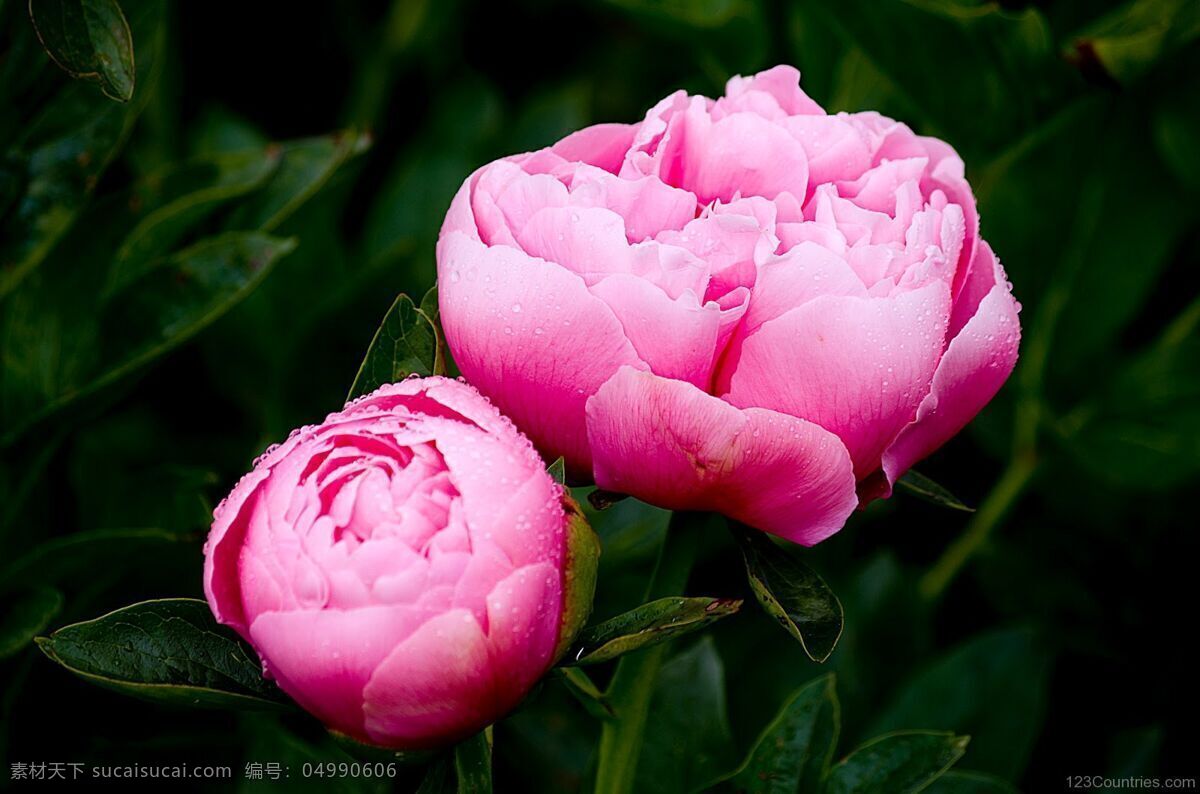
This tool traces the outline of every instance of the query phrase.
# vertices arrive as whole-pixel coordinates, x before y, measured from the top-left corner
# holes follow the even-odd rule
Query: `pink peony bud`
[[[594,584],[595,541],[564,489],[552,480],[529,441],[481,395],[468,385],[443,378],[425,378],[385,386],[267,451],[218,508],[206,549],[205,590],[214,615],[244,636],[262,657],[265,673],[330,728],[365,742],[401,749],[429,748],[470,735],[513,708],[554,661],[586,617]]]
[[[814,544],[838,530],[859,501],[887,495],[898,476],[954,435],[991,399],[1015,366],[1019,337],[1018,308],[997,259],[979,235],[975,203],[960,160],[948,145],[874,113],[828,115],[800,90],[797,70],[782,65],[751,78],[733,78],[719,100],[673,93],[634,125],[608,124],[586,128],[543,150],[490,163],[469,177],[449,209],[438,245],[441,314],[450,348],[463,373],[525,431],[548,458],[563,455],[573,475],[672,509],[713,509],[802,544]]]

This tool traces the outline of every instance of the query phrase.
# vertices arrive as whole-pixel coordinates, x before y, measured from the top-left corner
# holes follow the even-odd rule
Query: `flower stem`
[[[650,704],[659,670],[665,658],[669,642],[625,656],[619,662],[605,697],[617,715],[615,719],[605,722],[602,727],[595,787],[596,794],[626,794],[633,790],[634,779]],[[646,592],[646,601],[683,593],[695,556],[696,538],[691,530],[704,517],[693,513],[678,512],[673,515],[661,547],[656,565]]]
[[[931,601],[940,597],[964,565],[988,540],[993,530],[1022,494],[1034,475],[1036,468],[1036,457],[1031,454],[1018,454],[1012,459],[1007,468],[972,518],[964,531],[944,552],[937,562],[919,581],[919,590],[922,596]]]

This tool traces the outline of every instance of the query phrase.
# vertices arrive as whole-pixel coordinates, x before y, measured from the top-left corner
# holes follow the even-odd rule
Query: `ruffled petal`
[[[857,504],[852,466],[847,450],[835,435],[805,420],[759,408],[741,410],[688,384],[624,367],[587,402],[588,434],[594,453],[597,484],[603,488],[628,494],[669,509],[716,510],[743,522],[801,544],[811,545],[838,531]]]

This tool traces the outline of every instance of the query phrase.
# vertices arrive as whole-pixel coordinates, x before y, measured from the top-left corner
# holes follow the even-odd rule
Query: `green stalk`
[[[972,518],[964,531],[945,551],[936,563],[919,581],[919,591],[926,600],[935,600],[941,596],[967,561],[987,542],[994,529],[1017,501],[1031,480],[1036,469],[1036,458],[1031,455],[1019,455],[1014,458]]]
[[[656,678],[671,643],[665,643],[623,657],[619,662],[605,697],[618,716],[602,725],[595,790],[596,794],[626,794],[632,791],[635,773]],[[704,516],[696,514],[677,512],[672,516],[645,597],[647,601],[683,593],[695,556],[696,539],[694,529]]]

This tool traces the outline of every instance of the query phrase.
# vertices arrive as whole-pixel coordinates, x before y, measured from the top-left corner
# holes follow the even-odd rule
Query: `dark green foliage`
[[[1200,475],[1200,42],[1196,3],[1177,0],[703,0],[337,3],[289,10],[276,5],[118,0],[34,0],[0,1],[0,674],[0,764],[48,760],[223,763],[283,761],[297,786],[300,764],[357,758],[302,715],[189,710],[131,699],[88,685],[42,656],[31,641],[84,677],[186,703],[273,705],[279,694],[260,679],[258,661],[196,601],[131,608],[127,656],[97,653],[88,636],[120,606],[200,593],[201,542],[215,504],[266,445],[340,407],[346,398],[410,372],[454,371],[437,336],[434,245],[448,202],[471,171],[495,157],[542,146],[587,123],[633,120],[675,88],[717,95],[727,77],[788,61],[803,70],[805,91],[832,111],[877,109],[954,145],[978,197],[982,233],[1000,256],[1024,306],[1022,356],[1013,379],[971,428],[902,481],[903,492],[854,516],[845,530],[812,550],[786,550],[757,534],[740,546],[716,525],[687,527],[686,546],[698,561],[689,582],[643,599],[668,514],[603,492],[586,511],[602,542],[593,632],[659,596],[685,596],[692,607],[757,599],[726,619],[685,621],[706,631],[629,653],[620,664],[654,671],[653,692],[622,684],[616,699],[645,709],[646,725],[627,776],[643,790],[756,790],[923,791],[944,794],[1061,790],[1067,774],[1193,775],[1194,665],[1177,641],[1194,621],[1195,495]],[[596,779],[596,746],[613,713],[613,662],[560,670],[494,733],[396,778],[399,790],[481,789],[487,747],[497,790],[589,791]],[[194,640],[218,656],[151,664]],[[327,780],[313,790],[381,791],[378,781]],[[917,491],[953,511],[910,498]]]

